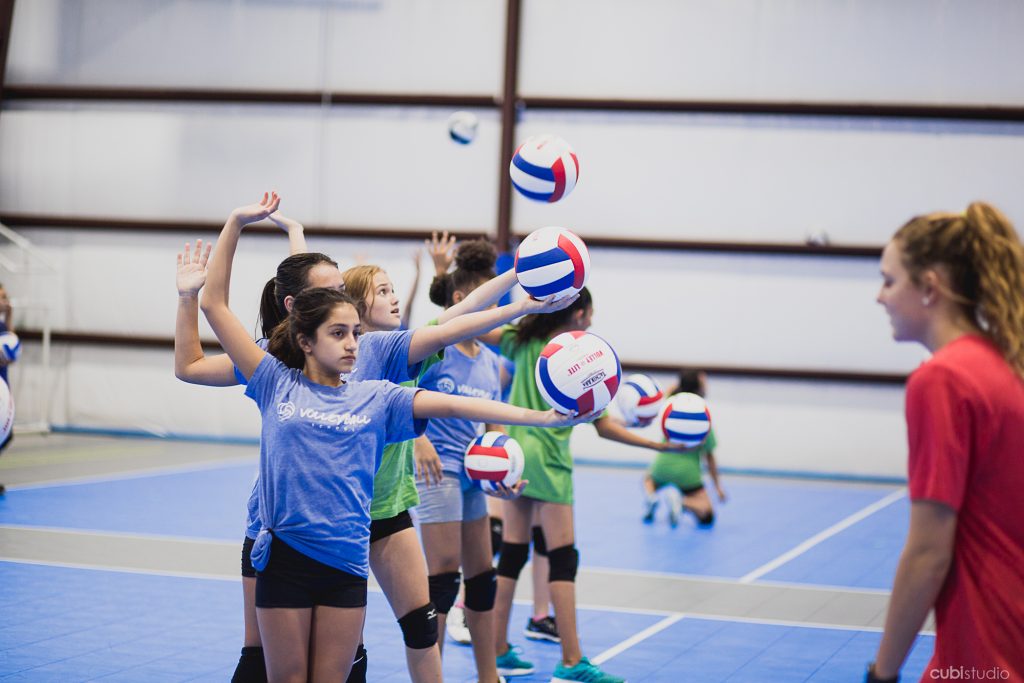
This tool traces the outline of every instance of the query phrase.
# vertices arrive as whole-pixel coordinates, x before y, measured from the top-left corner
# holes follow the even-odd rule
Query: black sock
[[[264,657],[263,648],[258,646],[242,648],[238,664],[230,683],[267,683],[267,675]]]
[[[351,671],[345,683],[366,683],[367,665],[367,652],[363,644],[360,644],[357,650]]]

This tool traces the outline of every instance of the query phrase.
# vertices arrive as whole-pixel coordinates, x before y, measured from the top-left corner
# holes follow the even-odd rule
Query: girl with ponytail
[[[899,670],[930,609],[935,608],[937,634],[933,658],[922,680],[946,677],[950,667],[1005,671],[1007,680],[1024,679],[1024,603],[1018,594],[1024,582],[1024,382],[1024,247],[1009,220],[992,205],[975,201],[962,213],[936,213],[915,217],[899,229],[884,250],[881,261],[883,283],[877,299],[889,315],[895,340],[921,343],[933,356],[910,375],[905,392],[909,449],[908,479],[911,507],[909,535],[897,569],[882,641],[868,672],[868,681],[898,680]]]

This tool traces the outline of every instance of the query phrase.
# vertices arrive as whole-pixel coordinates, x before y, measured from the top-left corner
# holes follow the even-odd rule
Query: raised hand
[[[194,255],[190,253],[190,244],[186,242],[182,253],[177,254],[177,266],[176,283],[179,296],[196,296],[205,283],[207,275],[207,264],[212,248],[212,244],[207,244],[204,251],[202,239],[196,239]]]
[[[295,220],[285,216],[279,211],[275,211],[267,216],[272,222],[287,233],[289,233],[293,230],[303,230],[302,224]],[[276,197],[276,192],[274,196]]]
[[[555,300],[554,295],[540,299],[528,298],[524,300],[523,307],[524,314],[540,314],[553,313],[564,309],[570,306],[579,299],[580,294],[578,293]]]
[[[265,192],[262,199],[257,203],[236,208],[232,213],[232,217],[238,221],[242,226],[265,219],[278,210],[280,203],[280,198],[276,192],[268,193]]]
[[[447,273],[450,266],[454,259],[454,248],[456,243],[456,239],[454,235],[449,236],[448,232],[444,231],[439,239],[438,233],[434,230],[430,240],[425,240],[425,247],[434,264],[436,275],[443,275]]]

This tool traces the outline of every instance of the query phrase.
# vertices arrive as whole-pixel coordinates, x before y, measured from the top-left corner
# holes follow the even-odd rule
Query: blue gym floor
[[[0,634],[0,681],[225,681],[230,678],[241,642],[241,590],[238,580],[205,579],[0,561],[4,616]],[[729,500],[719,507],[714,528],[698,529],[687,516],[677,529],[668,526],[662,509],[651,526],[640,523],[640,470],[579,468],[576,474],[576,522],[583,567],[739,579],[828,528],[893,493],[898,487],[725,477]],[[741,620],[700,618],[677,614],[589,609],[579,615],[584,649],[592,658],[656,624],[664,628],[609,657],[604,667],[633,681],[858,681],[881,636],[876,630],[843,629]],[[254,477],[255,464],[229,464],[190,471],[11,490],[0,502],[0,526],[40,527],[241,541],[245,503]],[[904,497],[831,536],[755,581],[888,590],[906,531],[908,506]],[[399,631],[382,595],[371,592],[366,633],[372,681],[407,681]],[[517,605],[511,637],[538,666],[538,675],[517,680],[547,680],[558,656],[558,646],[527,641],[518,634],[528,612]],[[476,680],[469,649],[448,642],[445,651],[446,681]],[[931,653],[933,637],[920,637],[903,671],[906,681],[919,678]]]

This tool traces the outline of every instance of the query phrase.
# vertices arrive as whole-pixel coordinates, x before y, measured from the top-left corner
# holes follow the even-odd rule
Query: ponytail
[[[307,252],[292,255],[283,260],[278,266],[275,277],[268,281],[264,287],[260,304],[259,323],[264,337],[269,339],[280,322],[286,318],[288,312],[283,301],[289,296],[294,297],[309,286],[308,278],[310,270],[320,264],[328,264],[337,267],[337,263],[322,253]]]

